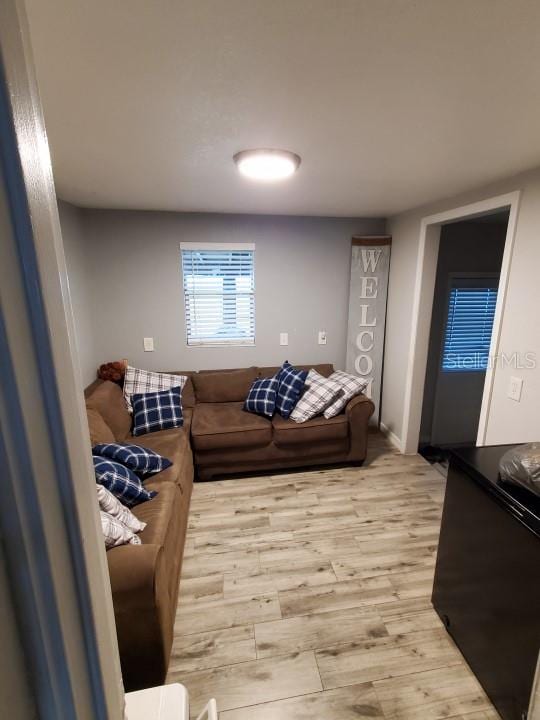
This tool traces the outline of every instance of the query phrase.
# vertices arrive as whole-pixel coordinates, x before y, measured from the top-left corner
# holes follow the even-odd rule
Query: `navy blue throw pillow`
[[[142,394],[133,394],[131,400],[133,411],[133,435],[137,436],[160,430],[179,427],[183,426],[183,418],[181,400],[181,388],[178,386],[170,389]]]
[[[141,475],[146,475],[160,472],[166,469],[172,465],[171,461],[150,449],[136,445],[125,443],[106,443],[93,446],[93,455],[109,458],[118,462],[135,472]]]
[[[285,362],[276,376],[279,382],[276,403],[276,409],[284,419],[288,419],[296,404],[304,388],[305,381],[307,377],[308,372],[303,370],[298,370],[286,361]]]
[[[94,469],[97,482],[105,487],[124,504],[129,507],[139,504],[152,498],[157,494],[154,490],[150,492],[144,488],[140,479],[128,468],[117,462],[98,456],[93,456]]]
[[[254,413],[264,415],[271,418],[275,411],[278,383],[277,376],[270,378],[263,378],[255,380],[252,385],[245,401],[244,410]]]

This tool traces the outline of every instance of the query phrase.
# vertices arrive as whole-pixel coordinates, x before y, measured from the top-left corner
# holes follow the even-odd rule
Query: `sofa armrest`
[[[373,401],[364,394],[360,394],[350,400],[345,409],[349,425],[350,446],[348,459],[352,461],[360,462],[366,458],[367,448],[368,422],[375,409]]]
[[[143,545],[125,545],[109,550],[107,554],[112,593],[114,602],[115,610],[122,612],[150,607],[155,604],[156,578],[162,550],[161,546],[151,544]]]
[[[167,579],[165,569],[163,548],[155,544],[122,546],[109,550],[107,554],[123,680],[127,691],[137,690],[147,686],[162,685],[165,681],[172,640],[167,623]]]

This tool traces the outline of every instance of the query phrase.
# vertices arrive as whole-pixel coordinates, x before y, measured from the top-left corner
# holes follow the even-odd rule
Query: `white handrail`
[[[217,704],[215,699],[213,698],[209,700],[209,701],[197,718],[197,720],[202,720],[206,717],[206,720],[218,720]]]

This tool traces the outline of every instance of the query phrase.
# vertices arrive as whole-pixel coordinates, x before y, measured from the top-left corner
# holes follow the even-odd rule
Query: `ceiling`
[[[469,189],[540,164],[540,3],[536,0],[113,0],[27,0],[33,45],[59,197],[87,207],[346,216],[384,216]],[[291,149],[302,156],[302,166],[293,178],[281,184],[259,185],[238,175],[231,159],[235,152],[256,146]]]

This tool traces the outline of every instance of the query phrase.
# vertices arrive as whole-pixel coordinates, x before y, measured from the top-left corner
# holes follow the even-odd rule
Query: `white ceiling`
[[[328,215],[387,215],[471,188],[540,164],[540,2],[534,0],[62,0],[26,0],[59,197],[77,204],[92,207]],[[299,173],[283,184],[259,185],[238,176],[231,158],[239,150],[260,146],[291,149],[303,156]]]

